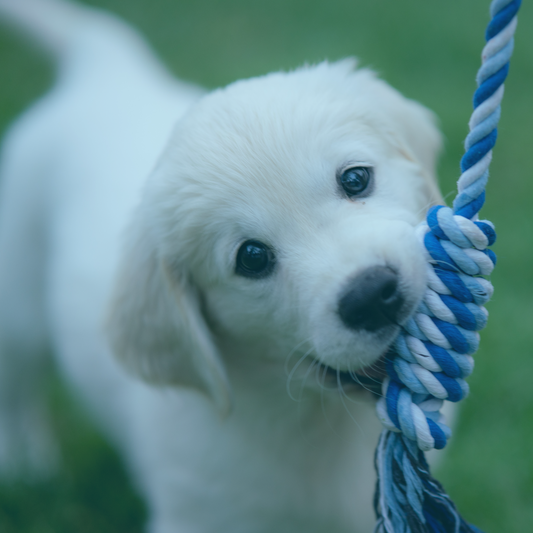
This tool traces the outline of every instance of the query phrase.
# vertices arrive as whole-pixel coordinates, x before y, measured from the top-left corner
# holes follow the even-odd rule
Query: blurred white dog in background
[[[56,86],[13,125],[4,142],[1,171],[0,243],[0,467],[4,477],[25,471],[46,471],[52,464],[53,441],[41,412],[40,361],[49,350],[55,354],[60,370],[122,453],[150,511],[149,531],[156,533],[262,533],[367,532],[372,529],[373,453],[379,430],[370,389],[379,390],[383,358],[398,329],[414,309],[425,288],[425,259],[413,230],[428,206],[440,199],[433,170],[441,139],[427,110],[397,93],[367,70],[354,70],[354,61],[327,63],[238,82],[208,94],[199,88],[171,78],[135,31],[110,15],[59,0],[0,0],[1,16],[26,31],[53,53],[59,66]]]

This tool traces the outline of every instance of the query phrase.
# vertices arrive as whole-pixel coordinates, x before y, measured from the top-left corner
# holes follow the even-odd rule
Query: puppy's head
[[[368,71],[353,71],[353,62],[340,62],[242,81],[204,97],[178,124],[155,171],[148,182],[129,234],[112,306],[109,331],[115,353],[131,369],[151,382],[199,387],[208,392],[223,406],[229,401],[224,365],[237,359],[284,361],[294,349],[327,366],[349,372],[367,368],[382,356],[419,301],[425,288],[425,262],[413,228],[423,217],[428,206],[440,199],[433,170],[441,139],[427,110],[403,97]]]

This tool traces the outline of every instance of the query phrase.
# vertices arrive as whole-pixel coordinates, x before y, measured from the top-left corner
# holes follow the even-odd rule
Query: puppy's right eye
[[[356,166],[344,170],[338,177],[339,182],[344,192],[350,199],[358,197],[366,196],[371,192],[373,181],[373,167]]]
[[[235,272],[239,275],[251,278],[263,278],[269,275],[273,270],[275,263],[275,257],[273,252],[270,247],[259,241],[253,240],[248,240],[243,243],[239,249],[237,255]]]

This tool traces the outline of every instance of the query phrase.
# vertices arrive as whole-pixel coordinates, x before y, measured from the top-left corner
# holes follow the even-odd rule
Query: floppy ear
[[[399,135],[398,140],[402,151],[406,157],[417,162],[423,170],[426,181],[427,192],[433,204],[443,203],[443,199],[438,185],[436,169],[437,162],[442,146],[442,136],[436,125],[436,116],[430,111],[419,103],[400,96],[402,100],[401,104],[391,108],[391,118],[395,121]]]
[[[436,168],[437,160],[442,148],[442,136],[436,125],[437,120],[435,115],[429,110],[417,102],[406,98],[400,93],[381,80],[377,79],[373,74],[363,70],[363,74],[372,82],[368,86],[375,100],[379,102],[379,111],[391,127],[389,132],[393,141],[404,156],[408,159],[417,163],[424,172],[426,192],[432,204],[443,202],[437,180]]]
[[[137,216],[130,230],[117,275],[107,323],[107,332],[114,354],[129,371],[150,383],[161,385],[191,387],[202,391],[212,398],[223,413],[229,412],[231,402],[228,382],[221,359],[201,312],[198,292],[185,276],[159,256],[154,235],[141,216]]]

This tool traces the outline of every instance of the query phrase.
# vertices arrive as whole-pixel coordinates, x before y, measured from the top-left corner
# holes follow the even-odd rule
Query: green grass
[[[370,66],[406,95],[424,103],[438,114],[447,141],[439,172],[444,194],[453,192],[471,105],[489,2],[485,0],[359,0],[180,0],[95,0],[90,3],[109,8],[141,28],[176,75],[212,87],[281,68],[288,69],[304,63],[356,55],[364,66]],[[477,369],[470,380],[472,395],[464,403],[459,423],[439,475],[465,516],[489,533],[522,533],[533,530],[533,431],[533,323],[533,165],[530,150],[533,109],[533,7],[525,1],[522,11],[492,171],[484,215],[496,223],[499,239],[495,246],[499,261],[493,277],[496,293],[489,307],[491,315],[477,358]],[[140,532],[144,511],[128,484],[117,458],[87,421],[57,389],[51,395],[65,466],[56,479],[41,485],[0,488],[0,532]],[[0,130],[51,83],[53,73],[45,58],[7,32],[0,34]]]
[[[98,433],[77,405],[75,399],[70,397],[56,376],[50,378],[48,395],[52,412],[55,432],[60,437],[62,464],[57,476],[45,482],[8,484],[0,485],[0,532],[5,533],[142,533],[145,519],[145,511],[142,503],[129,485],[128,479],[116,454]]]

